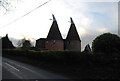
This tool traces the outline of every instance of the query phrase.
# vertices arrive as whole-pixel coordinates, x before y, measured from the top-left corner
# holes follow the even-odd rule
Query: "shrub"
[[[120,37],[114,34],[109,33],[105,33],[95,38],[95,40],[93,40],[92,44],[92,48],[94,53],[100,53],[98,52],[108,54],[112,53],[116,53],[120,52]]]

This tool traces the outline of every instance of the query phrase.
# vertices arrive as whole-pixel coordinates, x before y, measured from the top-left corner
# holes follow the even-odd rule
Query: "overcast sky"
[[[56,18],[59,28],[64,39],[65,38],[66,38],[68,31],[70,27],[70,17],[72,17],[75,24],[80,37],[82,42],[82,49],[84,48],[86,44],[91,44],[93,40],[97,36],[103,33],[108,32],[114,33],[117,34],[118,32],[118,0],[106,0],[106,2],[104,2],[101,0],[92,0],[84,0],[84,2],[80,0],[51,0],[50,2],[35,10],[29,14],[23,17],[25,14],[31,11],[40,5],[47,1],[48,0],[11,0],[12,2],[12,7],[8,8],[11,10],[6,13],[4,9],[5,8],[0,8],[0,36],[5,36],[6,33],[8,33],[9,37],[15,38],[17,39],[21,39],[24,37],[29,38],[33,41],[40,38],[46,38],[47,36],[52,23],[52,14],[54,14]]]

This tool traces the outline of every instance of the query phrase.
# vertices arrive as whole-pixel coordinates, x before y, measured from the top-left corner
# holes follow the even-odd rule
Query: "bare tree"
[[[0,8],[4,8],[7,12],[8,11],[8,7],[7,6],[11,3],[9,3],[5,0],[0,0]]]
[[[12,0],[0,0],[0,12],[3,8],[6,12],[8,11],[15,6],[13,5],[12,4]]]
[[[31,45],[30,40],[25,40],[23,43],[22,48],[27,50],[28,49],[32,46]]]
[[[26,39],[24,38],[20,40],[19,39],[18,44],[17,42],[18,47],[22,47],[23,43]]]
[[[23,39],[19,40],[17,44],[18,46],[19,47],[25,49],[29,49],[32,45],[30,39],[27,40],[25,37]]]

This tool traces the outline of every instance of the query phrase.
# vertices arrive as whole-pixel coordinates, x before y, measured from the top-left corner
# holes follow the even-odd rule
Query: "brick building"
[[[79,36],[75,25],[71,17],[70,19],[71,21],[71,25],[66,38],[65,43],[65,50],[72,50],[77,51],[81,50],[81,41]]]
[[[66,39],[63,39],[61,34],[56,20],[54,16],[55,15],[51,15],[53,16],[53,22],[49,31],[47,38],[41,38],[37,40],[36,41],[36,48],[38,48],[42,50],[44,49],[45,50],[53,50],[58,51],[69,50],[72,51],[70,50],[77,51],[81,51],[81,41],[79,36],[75,25],[72,19],[73,18],[70,18],[71,22],[71,25],[67,36]]]
[[[46,39],[45,46],[46,49],[49,50],[64,50],[64,44],[63,39],[61,34],[56,20],[53,14],[53,22],[51,26],[50,30]]]

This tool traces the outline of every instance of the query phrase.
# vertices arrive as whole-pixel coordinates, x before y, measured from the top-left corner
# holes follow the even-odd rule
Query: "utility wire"
[[[43,6],[53,0],[49,0],[44,3],[33,9],[25,14],[21,16],[9,23],[1,27],[0,28],[1,29],[15,22],[24,17],[28,15],[39,8]]]

